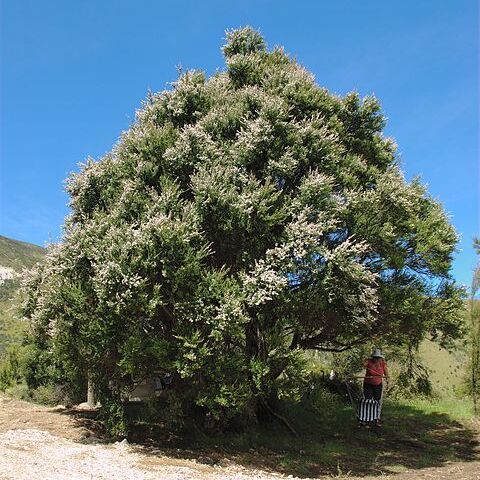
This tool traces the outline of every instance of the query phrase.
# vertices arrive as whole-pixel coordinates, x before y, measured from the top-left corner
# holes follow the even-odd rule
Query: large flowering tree
[[[99,161],[89,160],[68,182],[72,214],[66,221],[63,242],[51,249],[46,265],[29,280],[25,312],[33,321],[33,337],[39,355],[47,355],[60,368],[77,376],[89,371],[106,405],[120,393],[107,384],[128,386],[152,370],[173,371],[183,398],[204,408],[218,418],[240,414],[271,395],[297,395],[302,379],[301,355],[306,349],[343,350],[378,336],[398,343],[421,340],[427,332],[445,341],[458,335],[460,293],[450,280],[449,271],[457,237],[440,204],[431,197],[419,181],[406,182],[398,165],[394,142],[382,134],[385,121],[376,98],[360,98],[355,92],[341,98],[318,86],[310,73],[279,48],[269,51],[258,32],[248,28],[227,32],[226,70],[208,78],[199,70],[182,74],[171,90],[151,95],[137,114],[135,123],[122,136],[112,151]]]

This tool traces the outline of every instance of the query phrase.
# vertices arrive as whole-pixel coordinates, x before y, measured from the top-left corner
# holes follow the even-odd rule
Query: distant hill
[[[24,268],[31,268],[38,262],[43,260],[46,250],[39,246],[33,244],[11,239],[0,235],[0,266],[12,269],[19,273]]]
[[[461,389],[467,376],[468,351],[463,341],[457,341],[455,350],[448,351],[431,340],[425,339],[421,344],[419,353],[423,363],[429,370],[430,374],[430,378],[434,392],[443,396],[452,396]]]
[[[20,284],[20,275],[23,270],[31,268],[36,264],[43,261],[46,251],[44,248],[28,243],[7,238],[8,237],[0,236],[0,359],[5,348],[9,345],[20,342],[24,330],[26,326],[24,322],[20,317],[19,308],[19,296],[18,291]]]
[[[19,277],[21,272],[25,269],[29,269],[39,262],[43,261],[46,251],[47,250],[36,245],[0,236],[0,301],[8,300],[12,298],[19,286]]]

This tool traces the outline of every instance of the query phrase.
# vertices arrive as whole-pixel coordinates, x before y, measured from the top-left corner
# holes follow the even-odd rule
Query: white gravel
[[[223,467],[210,467],[191,460],[175,460],[160,456],[150,455],[123,442],[107,445],[98,443],[94,444],[84,444],[56,436],[44,431],[33,429],[13,429],[0,434],[0,479],[5,480],[137,480],[182,480],[189,479],[228,480],[266,480],[286,478],[278,474],[247,470],[239,466]]]

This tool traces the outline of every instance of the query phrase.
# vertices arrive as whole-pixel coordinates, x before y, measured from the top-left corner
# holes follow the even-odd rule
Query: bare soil
[[[90,480],[94,479],[137,480],[181,480],[186,479],[223,480],[270,480],[282,478],[298,478],[291,475],[287,477],[279,473],[244,467],[227,458],[217,461],[215,465],[208,465],[208,458],[186,459],[179,455],[166,455],[164,450],[120,442],[110,442],[99,435],[98,425],[85,414],[79,415],[73,410],[50,408],[0,396],[0,480]],[[401,480],[424,479],[480,480],[480,458],[470,460],[446,463],[442,466],[411,470],[389,475],[379,472],[378,478]],[[339,472],[337,478],[356,478],[345,472]]]

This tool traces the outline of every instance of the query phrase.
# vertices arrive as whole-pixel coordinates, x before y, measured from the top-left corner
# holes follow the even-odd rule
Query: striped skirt
[[[358,412],[357,416],[359,421],[364,422],[374,422],[380,419],[380,402],[376,400],[372,399],[368,399],[362,398],[359,402],[358,408]]]

